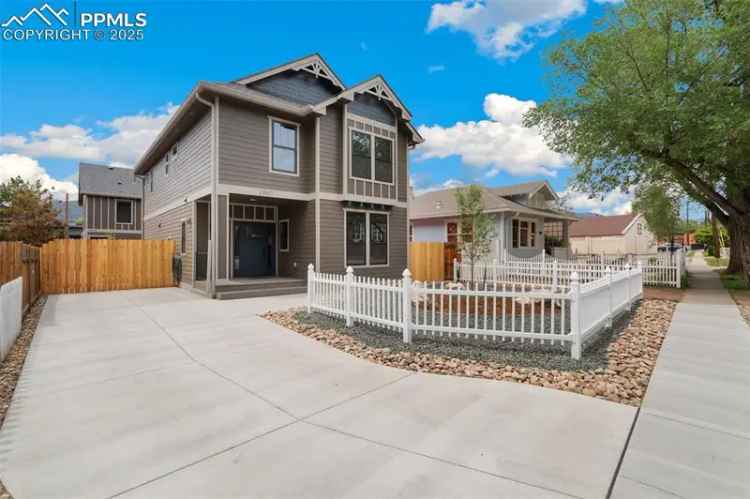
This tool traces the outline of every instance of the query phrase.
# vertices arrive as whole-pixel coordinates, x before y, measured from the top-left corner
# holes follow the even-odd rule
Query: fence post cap
[[[314,265],[311,263],[310,263],[307,268],[309,272],[310,271],[314,271]]]
[[[352,274],[354,271],[353,272],[353,268],[352,266],[348,266],[346,269],[346,273],[348,274]]]
[[[571,273],[570,278],[571,281],[578,281],[579,279],[579,275],[577,271],[575,271]]]
[[[411,273],[409,269],[407,268],[403,271],[402,276],[402,277],[407,278],[407,277],[411,277]]]

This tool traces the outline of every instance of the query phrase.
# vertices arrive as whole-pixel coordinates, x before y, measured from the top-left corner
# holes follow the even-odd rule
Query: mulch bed
[[[630,316],[618,321],[610,332],[600,334],[595,343],[588,346],[581,361],[571,360],[568,348],[543,346],[538,343],[520,342],[447,339],[416,336],[412,344],[404,344],[398,332],[359,325],[346,329],[343,321],[315,313],[309,315],[299,310],[266,313],[263,317],[291,330],[325,343],[357,357],[388,366],[415,371],[519,382],[578,393],[615,402],[636,406],[641,403],[675,307],[675,302],[666,300],[645,300],[639,305]]]
[[[730,293],[738,307],[742,316],[750,326],[750,290],[730,290]]]
[[[8,411],[17,382],[19,378],[30,346],[46,301],[46,297],[41,296],[26,314],[23,319],[21,331],[9,353],[0,365],[0,427],[3,424]],[[0,499],[13,499],[11,495],[0,481]]]
[[[685,288],[655,287],[644,287],[644,299],[649,300],[665,300],[677,302],[681,302],[685,293]]]

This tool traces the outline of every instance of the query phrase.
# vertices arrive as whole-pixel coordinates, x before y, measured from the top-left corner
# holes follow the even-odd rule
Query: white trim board
[[[144,214],[143,218],[144,222],[187,204],[197,200],[202,197],[211,194],[210,184],[205,186],[186,195],[184,198],[173,201],[153,211],[148,214]]]

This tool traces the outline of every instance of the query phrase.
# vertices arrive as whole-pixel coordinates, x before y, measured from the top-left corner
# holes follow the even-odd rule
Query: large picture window
[[[392,184],[394,180],[393,140],[358,131],[351,131],[351,177]]]
[[[275,119],[271,119],[271,171],[279,173],[294,175],[298,175],[298,125],[282,121]]]
[[[388,265],[388,260],[389,233],[388,222],[388,217],[387,213],[375,212],[346,211],[346,266],[361,266]]]
[[[133,224],[133,218],[132,201],[128,200],[116,200],[116,223],[121,224]]]
[[[366,213],[346,211],[346,266],[359,266],[366,265]]]

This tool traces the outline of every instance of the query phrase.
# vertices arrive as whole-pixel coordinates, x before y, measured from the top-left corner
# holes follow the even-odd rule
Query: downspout
[[[217,160],[218,154],[216,140],[217,135],[216,130],[218,125],[216,115],[216,111],[214,103],[203,99],[196,90],[195,96],[196,100],[209,107],[211,111],[211,189],[210,212],[210,232],[211,266],[207,270],[207,290],[208,294],[211,298],[215,297],[216,282],[217,278],[218,248],[218,207],[217,184],[216,174],[217,170]],[[197,237],[197,229],[194,228],[194,237]]]

